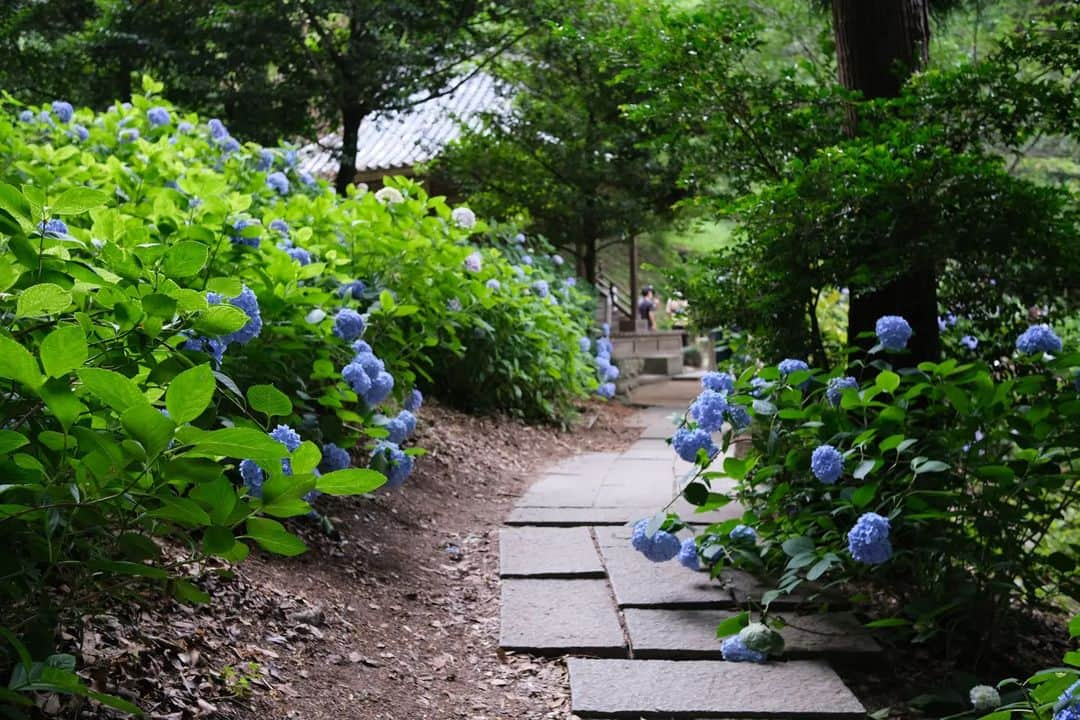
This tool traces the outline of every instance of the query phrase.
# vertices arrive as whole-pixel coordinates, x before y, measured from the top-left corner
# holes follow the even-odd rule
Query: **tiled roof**
[[[451,93],[422,102],[403,111],[375,114],[364,119],[359,129],[356,166],[357,172],[384,171],[390,173],[412,168],[415,164],[430,160],[447,144],[460,135],[459,123],[464,122],[472,129],[479,125],[479,113],[508,111],[508,100],[499,94],[497,82],[493,77],[484,73],[477,73],[463,82]],[[332,175],[337,171],[341,146],[340,134],[335,133],[320,138],[319,142],[307,145],[300,150],[301,168],[317,175]]]

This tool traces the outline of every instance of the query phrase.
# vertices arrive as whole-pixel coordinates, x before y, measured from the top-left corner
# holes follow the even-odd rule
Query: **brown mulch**
[[[498,529],[513,503],[543,465],[578,452],[623,448],[641,432],[625,422],[634,411],[615,402],[584,407],[581,422],[571,431],[527,425],[507,418],[473,417],[428,403],[420,412],[416,445],[427,450],[403,488],[360,498],[323,498],[317,502],[331,520],[337,535],[329,535],[307,518],[291,523],[309,545],[310,551],[292,560],[256,552],[238,568],[207,567],[196,573],[199,585],[213,595],[212,604],[192,607],[152,596],[141,611],[131,604],[85,618],[83,628],[64,636],[96,688],[135,700],[153,719],[180,720],[191,718],[341,720],[563,718],[569,715],[568,691],[563,663],[504,653],[498,649]],[[100,706],[83,705],[80,713],[67,704],[46,709],[70,717],[106,717]]]

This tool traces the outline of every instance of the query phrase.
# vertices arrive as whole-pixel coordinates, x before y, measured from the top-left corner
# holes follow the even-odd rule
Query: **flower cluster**
[[[677,556],[679,563],[685,567],[692,570],[696,570],[700,568],[700,563],[698,555],[697,544],[693,538],[688,538],[683,541]]]
[[[666,562],[676,557],[682,549],[682,545],[677,537],[673,534],[663,530],[658,530],[650,536],[647,533],[648,519],[642,519],[635,524],[632,532],[631,541],[632,547],[653,562]]]
[[[739,524],[729,532],[729,539],[733,542],[740,543],[755,544],[757,541],[757,533],[753,528],[744,524]]]
[[[392,488],[399,488],[411,473],[413,468],[413,458],[402,450],[398,445],[387,441],[379,441],[372,452],[370,467],[387,476],[387,485]]]
[[[454,209],[451,214],[451,218],[456,225],[463,229],[471,229],[475,226],[477,221],[475,213],[470,209],[466,207],[460,207]]]
[[[405,199],[401,192],[395,188],[389,187],[383,187],[374,194],[375,200],[384,205],[390,205],[404,203]]]
[[[709,389],[705,389],[698,396],[689,408],[689,413],[699,428],[709,433],[714,433],[720,430],[724,422],[728,409],[728,402],[725,394]]]
[[[415,414],[423,406],[423,396],[420,390],[414,388],[406,397],[403,404],[403,407],[410,412]]]
[[[467,256],[464,262],[465,269],[471,272],[476,273],[482,271],[483,259],[482,254],[478,251],[474,251]]]
[[[1080,681],[1077,681],[1064,691],[1054,706],[1054,711],[1053,720],[1080,720]]]
[[[903,317],[893,315],[881,316],[876,322],[875,331],[879,342],[886,350],[899,351],[905,348],[913,333],[911,326]]]
[[[324,472],[331,472],[347,468],[351,465],[351,458],[349,452],[334,443],[325,443],[322,448],[322,459],[320,465],[320,469]]]
[[[971,688],[969,695],[973,709],[977,712],[988,712],[1000,706],[1001,704],[1001,698],[998,690],[993,687],[985,685],[977,685]]]
[[[868,564],[880,564],[886,562],[892,555],[892,546],[889,538],[890,524],[888,519],[874,512],[867,512],[860,517],[848,535],[848,549],[854,560]]]
[[[826,388],[826,397],[829,403],[834,407],[838,407],[842,399],[844,390],[859,390],[859,384],[856,378],[848,376],[842,377],[835,377],[828,380]]]
[[[764,663],[767,661],[767,654],[749,649],[739,635],[735,635],[727,638],[721,643],[721,653],[723,660],[730,662],[741,662]]]
[[[699,451],[703,450],[710,459],[719,452],[712,439],[711,435],[703,429],[683,427],[677,430],[672,439],[672,445],[678,456],[686,462],[696,463]]]
[[[611,327],[605,323],[602,327],[602,337],[596,341],[596,351],[595,360],[600,384],[596,391],[597,395],[605,399],[613,398],[617,389],[614,382],[620,375],[619,369],[610,361],[613,348],[609,335]],[[583,352],[588,351],[589,339],[584,337],[580,339],[579,344]],[[544,284],[545,290],[548,285]]]
[[[1062,341],[1048,324],[1040,324],[1029,327],[1016,340],[1016,349],[1024,354],[1051,353],[1061,352],[1062,346]]]
[[[365,324],[362,316],[356,311],[350,308],[342,308],[335,316],[333,326],[333,334],[338,337],[344,340],[349,341],[355,340],[363,334],[365,328]]]
[[[231,236],[232,243],[239,245],[243,245],[254,248],[258,248],[260,244],[260,239],[258,235],[244,232],[246,228],[257,226],[259,222],[249,219],[240,219],[234,222],[233,227],[234,232]]]
[[[780,362],[777,366],[782,376],[786,376],[798,371],[810,370],[808,364],[802,360],[789,358]]]
[[[244,284],[239,295],[228,300],[229,304],[243,311],[249,319],[243,327],[227,335],[213,338],[201,337],[191,337],[184,344],[183,349],[199,352],[207,352],[211,354],[216,364],[220,366],[225,352],[230,344],[235,343],[243,345],[257,337],[261,332],[263,325],[257,295]],[[219,293],[209,292],[207,296],[207,302],[212,305],[219,304],[225,299]]]
[[[388,397],[394,386],[394,377],[385,368],[383,361],[375,356],[369,344],[359,339],[353,346],[356,356],[342,369],[342,376],[352,389],[365,403],[368,407],[376,407]]]
[[[287,195],[290,189],[290,185],[288,179],[285,174],[279,171],[275,171],[266,176],[266,185],[281,195]]]
[[[811,455],[811,470],[815,477],[823,483],[830,485],[835,484],[843,473],[843,455],[832,445],[825,444],[816,448]]]
[[[163,107],[158,106],[152,108],[147,111],[147,118],[151,126],[158,127],[168,125],[171,121],[171,116],[167,109]]]
[[[729,372],[706,372],[701,379],[702,388],[720,393],[729,394],[734,391],[735,379]]]

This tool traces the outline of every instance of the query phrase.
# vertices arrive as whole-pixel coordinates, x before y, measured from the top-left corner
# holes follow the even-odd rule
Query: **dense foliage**
[[[415,429],[421,387],[476,408],[505,410],[546,421],[565,418],[573,402],[597,386],[593,362],[580,346],[591,316],[581,295],[543,263],[515,265],[499,249],[470,246],[470,237],[487,229],[467,207],[451,208],[407,181],[344,199],[296,168],[293,151],[240,144],[216,118],[206,123],[154,96],[160,85],[144,79],[146,95],[97,115],[60,101],[38,108],[4,107],[0,119],[0,419],[0,539],[15,552],[0,559],[0,602],[4,607],[4,668],[21,659],[12,690],[57,689],[83,693],[63,656],[30,665],[53,652],[53,627],[69,613],[131,590],[133,579],[164,584],[182,600],[206,601],[205,593],[185,577],[187,564],[206,554],[238,562],[254,543],[271,552],[297,555],[305,546],[279,519],[317,515],[324,495],[356,494],[403,484],[419,451],[402,447]]]
[[[698,466],[682,492],[686,500],[706,511],[737,500],[745,511],[739,518],[706,527],[686,548],[693,566],[699,558],[715,571],[732,564],[776,578],[777,587],[758,598],[764,611],[781,593],[820,593],[826,603],[831,589],[850,591],[854,602],[885,598],[896,614],[870,625],[904,628],[916,642],[945,631],[992,647],[1004,616],[1015,606],[1037,607],[1063,596],[1080,599],[1076,568],[1078,545],[1059,551],[1046,542],[1047,535],[1062,525],[1080,490],[1080,355],[1063,344],[1048,326],[1036,324],[1014,339],[1014,373],[997,378],[984,363],[952,360],[909,367],[903,362],[912,328],[900,317],[879,319],[876,357],[864,369],[865,381],[812,369],[803,360],[787,359],[772,367],[746,369],[738,379],[727,373],[706,374],[703,390],[671,440],[677,454]],[[684,527],[679,518],[660,514],[642,528],[646,534]],[[727,453],[734,436],[749,431],[753,447],[743,459]],[[719,477],[735,479],[732,492],[712,485]],[[710,435],[723,432],[719,448]],[[967,659],[974,663],[982,653],[975,651]]]

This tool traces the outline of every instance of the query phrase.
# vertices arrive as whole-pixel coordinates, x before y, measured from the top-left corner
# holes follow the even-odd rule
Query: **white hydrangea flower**
[[[395,188],[389,187],[384,187],[375,193],[375,199],[382,204],[398,204],[403,203],[405,199],[401,192]]]
[[[474,227],[477,221],[475,213],[470,209],[466,207],[460,207],[454,209],[451,216],[454,223],[459,227],[466,229],[470,229]]]
[[[993,687],[985,685],[976,685],[970,689],[970,699],[974,710],[978,712],[986,712],[995,709],[1001,705],[1001,698],[998,690]]]

